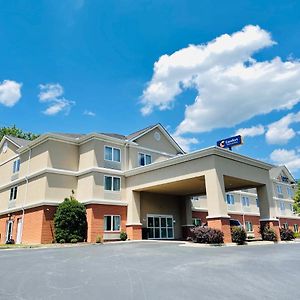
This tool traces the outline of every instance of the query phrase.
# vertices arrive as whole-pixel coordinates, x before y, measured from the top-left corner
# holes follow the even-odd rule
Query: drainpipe
[[[25,212],[25,205],[27,201],[28,187],[29,182],[28,178],[30,170],[31,150],[32,151],[30,147],[29,149],[29,154],[27,168],[27,173],[25,177],[26,184],[25,191],[25,195],[22,202],[22,216],[21,233],[21,239],[20,243],[22,244],[23,236],[24,220]]]
[[[244,229],[246,229],[245,226],[246,228],[245,223],[245,216],[243,208],[242,199],[242,193],[240,190],[240,202],[242,214],[243,221],[243,225]]]

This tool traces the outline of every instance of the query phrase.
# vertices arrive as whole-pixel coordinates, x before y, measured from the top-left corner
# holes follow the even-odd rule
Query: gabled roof
[[[4,142],[4,140],[8,140],[9,141],[19,148],[27,146],[27,145],[32,141],[16,137],[9,135],[5,135],[2,140],[0,144],[0,148]]]
[[[157,124],[149,126],[143,129],[131,134],[127,136],[127,139],[130,141],[134,141],[151,131],[156,128],[159,128],[164,135],[177,150],[178,152],[183,154],[185,153],[184,151],[172,137],[166,129],[159,123],[157,123]]]
[[[296,182],[295,178],[293,176],[285,165],[281,165],[283,166],[278,166],[271,169],[270,171],[270,175],[272,179],[277,179],[283,171],[283,173],[287,176],[291,183],[292,182]]]

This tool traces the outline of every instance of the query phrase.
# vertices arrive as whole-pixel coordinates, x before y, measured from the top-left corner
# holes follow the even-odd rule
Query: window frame
[[[254,232],[253,227],[253,226],[252,222],[247,220],[248,221],[245,221],[246,232]],[[251,230],[247,230],[250,229],[248,227],[250,223],[250,226]]]
[[[289,229],[289,226],[287,222],[286,222],[282,224],[282,227],[285,229]]]
[[[106,214],[108,215],[104,215],[104,223],[103,221],[104,227],[104,232],[121,232],[121,215],[110,215]],[[114,229],[114,218],[117,217],[119,218],[119,229],[115,230]],[[111,229],[110,230],[106,229],[107,223],[106,218],[109,217],[111,218],[110,221],[111,222],[110,227]]]
[[[16,159],[13,161],[13,174],[19,173],[20,169],[20,158]]]
[[[108,175],[104,175],[103,180],[103,185],[104,191],[109,192],[120,192],[121,190],[121,178],[120,176]],[[108,177],[112,178],[111,189],[106,189],[106,178],[108,178]],[[118,190],[114,190],[114,179],[119,179],[120,184],[119,185],[120,189]]]
[[[277,193],[279,195],[283,195],[283,190],[281,185],[279,184],[276,185]]]
[[[18,186],[14,186],[10,188],[10,190],[9,201],[13,201],[17,199],[18,191]]]
[[[113,147],[115,146],[104,145],[104,160],[106,161],[118,163],[121,163],[121,148]],[[111,160],[106,158],[106,148],[111,148],[112,154],[112,158]],[[119,156],[120,160],[119,161],[114,159],[114,150],[118,150],[119,152]]]
[[[196,226],[201,226],[202,225],[202,221],[201,218],[192,218],[192,222],[193,226],[198,227]]]
[[[242,196],[241,202],[242,200],[242,206],[245,207],[250,207],[250,198],[247,196]],[[245,203],[244,201],[245,199]]]
[[[285,211],[286,207],[285,202],[283,201],[279,201],[279,207],[280,211]]]
[[[294,232],[298,233],[299,231],[299,225],[298,224],[294,224],[293,226]],[[296,230],[296,228],[297,228],[297,229]]]
[[[152,164],[152,156],[151,154],[147,154],[142,152],[138,152],[138,166],[144,166]],[[143,155],[144,157],[144,165],[140,164],[140,155]],[[146,163],[147,161],[147,156],[150,157],[150,163]]]
[[[227,205],[235,205],[235,198],[233,194],[226,194],[226,201]]]

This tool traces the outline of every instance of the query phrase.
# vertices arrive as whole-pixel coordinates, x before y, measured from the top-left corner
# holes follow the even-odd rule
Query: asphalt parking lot
[[[139,242],[135,243],[96,245],[59,249],[34,249],[0,250],[0,299],[124,299],[246,299],[299,299],[300,291],[299,283],[300,273],[300,244],[286,244],[255,246],[194,248],[180,246],[176,243]]]

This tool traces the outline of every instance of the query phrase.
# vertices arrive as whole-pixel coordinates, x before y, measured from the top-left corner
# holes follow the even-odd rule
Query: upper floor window
[[[289,209],[292,213],[293,211],[293,204],[289,203]]]
[[[17,197],[17,191],[18,187],[16,185],[14,188],[13,186],[10,190],[10,195],[9,200],[12,201],[10,200],[15,200]]]
[[[108,191],[120,191],[121,184],[121,180],[120,177],[106,176],[104,176],[104,189]]]
[[[119,148],[109,147],[111,146],[105,146],[105,152],[104,156],[105,160],[113,161],[116,162],[120,162],[121,160],[121,152]]]
[[[256,206],[259,207],[259,200],[260,199],[256,198]]]
[[[107,231],[120,231],[120,215],[108,215],[104,216],[104,230]]]
[[[280,185],[275,186],[277,187],[277,193],[281,195],[283,194],[282,190],[282,186]]]
[[[152,159],[151,155],[148,155],[143,153],[139,153],[139,166],[144,166],[152,163]]]
[[[235,202],[234,195],[230,194],[226,194],[226,200],[227,204],[232,205],[234,205]]]
[[[287,193],[289,197],[289,198],[293,198],[293,193],[292,188],[288,186],[287,189]]]
[[[245,206],[249,207],[250,205],[250,201],[248,197],[246,196],[242,196],[242,205]]]
[[[20,168],[20,159],[18,159],[14,161],[13,164],[13,173],[15,173],[19,172]]]
[[[285,203],[282,201],[280,201],[279,206],[280,206],[280,210],[283,211],[285,210]]]

